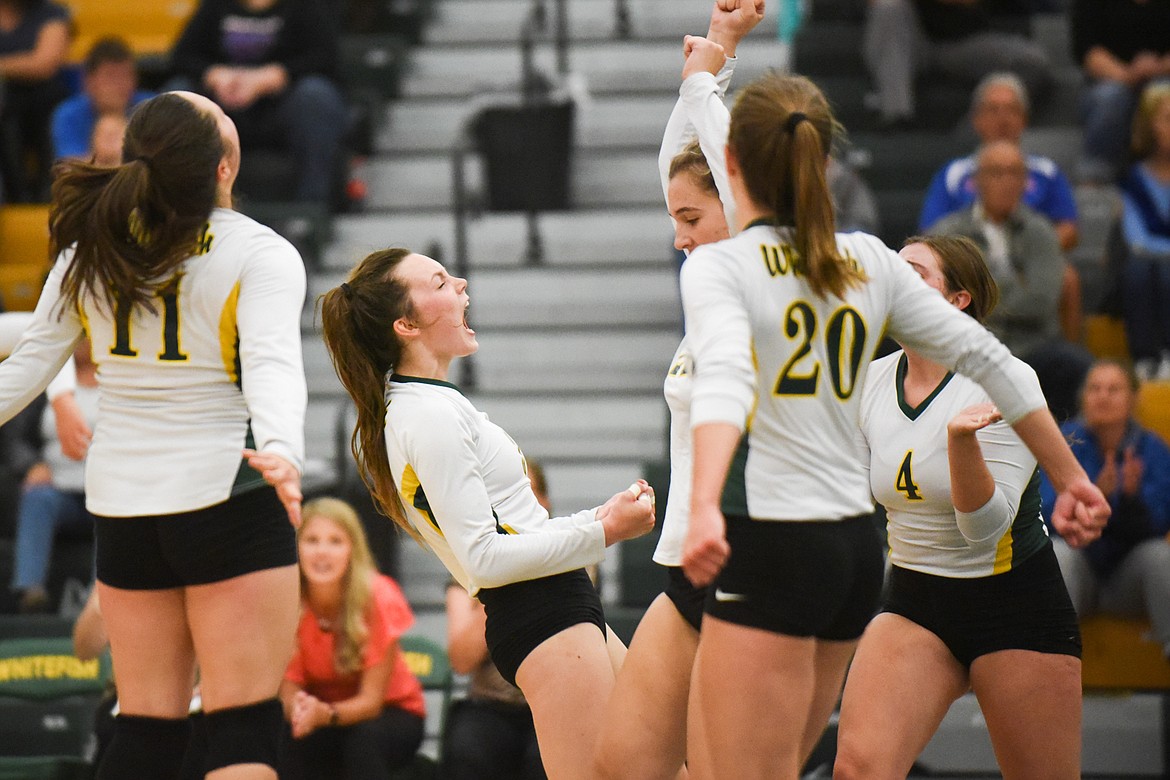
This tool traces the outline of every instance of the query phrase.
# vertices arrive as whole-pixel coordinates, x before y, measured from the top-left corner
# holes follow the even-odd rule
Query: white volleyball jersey
[[[1002,421],[978,431],[976,435],[997,490],[985,507],[996,511],[995,528],[985,539],[973,544],[960,532],[955,509],[951,501],[947,424],[964,409],[990,400],[985,391],[967,378],[949,373],[936,390],[914,408],[905,401],[902,390],[906,366],[904,353],[897,352],[872,363],[862,391],[860,429],[869,459],[869,479],[874,498],[887,509],[890,561],[895,565],[933,575],[960,578],[984,577],[1010,570],[1048,542],[1040,512],[1039,480],[1036,460],[1009,425]]]
[[[972,378],[984,386],[1010,422],[1046,403],[1033,373],[1022,371],[1002,344],[976,322],[947,303],[939,293],[926,285],[905,261],[874,237],[861,233],[837,234],[838,251],[858,265],[869,281],[847,290],[844,298],[817,298],[795,266],[797,255],[786,230],[755,223],[733,238],[696,248],[683,266],[681,285],[688,340],[695,365],[691,428],[714,422],[726,422],[746,432],[725,484],[724,511],[763,520],[835,520],[873,511],[868,479],[856,442],[860,393],[869,364],[884,332],[928,357]]]
[[[593,508],[551,520],[532,491],[523,454],[507,433],[471,404],[454,385],[443,381],[393,375],[388,383],[386,433],[389,461],[408,520],[459,583],[472,595],[483,589],[570,571],[603,560],[605,548],[604,530]]]
[[[168,514],[202,508],[227,500],[238,477],[254,485],[260,474],[242,464],[241,451],[246,445],[276,453],[301,469],[304,449],[303,432],[307,395],[300,339],[300,317],[305,295],[305,270],[297,251],[274,231],[232,210],[214,209],[197,254],[179,264],[170,283],[154,299],[154,310],[110,308],[87,295],[78,310],[59,305],[61,280],[73,253],[64,251],[49,276],[30,324],[12,356],[0,366],[0,417],[7,419],[41,391],[86,331],[90,336],[100,385],[99,414],[87,460],[86,492],[89,511],[105,517]]]
[[[694,365],[685,337],[674,354],[664,384],[664,394],[670,413],[670,483],[660,536],[653,558],[655,562],[665,566],[680,566],[689,518],[692,472],[692,440],[690,418],[690,408]]]

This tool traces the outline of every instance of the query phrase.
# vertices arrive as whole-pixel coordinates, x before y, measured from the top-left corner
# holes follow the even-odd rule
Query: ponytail
[[[805,77],[768,74],[742,89],[732,112],[728,141],[749,195],[759,209],[773,214],[777,226],[792,225],[798,268],[817,297],[844,296],[848,288],[864,282],[864,273],[852,262],[841,256],[837,246],[834,209],[825,172],[825,166],[836,125],[824,95]]]
[[[142,306],[153,311],[152,299],[161,285],[169,283],[172,269],[195,253],[217,197],[217,167],[226,150],[216,119],[181,96],[167,93],[143,102],[128,122],[123,148],[124,163],[111,169],[76,160],[63,160],[55,166],[49,219],[51,256],[74,246],[74,254],[63,278],[62,293],[66,305],[76,307],[84,296],[92,295],[112,312],[115,306]]]
[[[358,264],[343,284],[324,293],[319,300],[323,337],[336,373],[355,404],[357,420],[351,439],[351,450],[360,475],[370,492],[377,509],[417,540],[421,537],[406,518],[387,453],[385,429],[386,417],[386,378],[400,359],[401,347],[393,331],[393,322],[412,313],[407,288],[393,276],[394,268],[412,252],[401,247],[373,252]]]

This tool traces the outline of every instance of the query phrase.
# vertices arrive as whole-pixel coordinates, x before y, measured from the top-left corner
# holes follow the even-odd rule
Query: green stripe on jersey
[[[746,467],[749,449],[749,438],[746,431],[741,438],[730,465],[724,486],[721,501],[721,508],[724,515],[748,517],[746,477]]]

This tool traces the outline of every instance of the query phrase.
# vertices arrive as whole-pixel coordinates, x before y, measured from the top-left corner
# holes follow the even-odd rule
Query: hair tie
[[[805,113],[799,112],[791,112],[784,124],[784,131],[790,135],[794,134],[796,127],[803,121],[807,121],[808,117]]]
[[[139,155],[131,160],[131,162],[136,161],[140,161],[144,163],[148,169],[153,169],[152,160],[147,156],[143,155]]]
[[[340,283],[340,289],[346,298],[348,300],[352,300],[352,295],[353,295],[351,287],[345,282]]]

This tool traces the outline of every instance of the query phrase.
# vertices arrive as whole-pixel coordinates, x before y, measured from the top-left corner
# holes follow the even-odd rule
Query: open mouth
[[[464,328],[470,333],[474,334],[475,332],[469,324],[468,314],[470,305],[469,303],[465,306],[464,313],[462,323]]]

